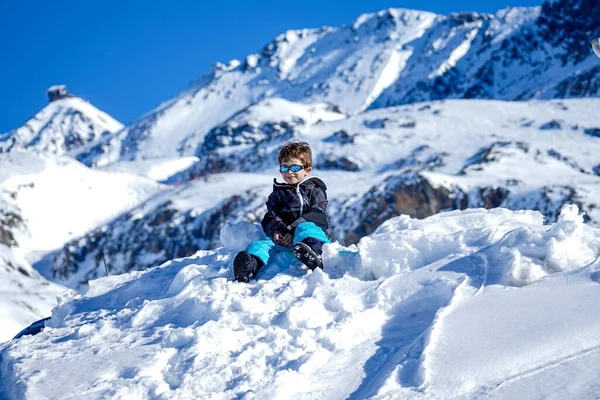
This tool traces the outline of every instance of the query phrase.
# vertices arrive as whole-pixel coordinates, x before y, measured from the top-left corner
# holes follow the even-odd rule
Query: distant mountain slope
[[[99,251],[103,251],[112,274],[147,268],[154,264],[219,246],[221,227],[230,222],[246,221],[259,222],[265,211],[264,205],[273,177],[277,177],[277,152],[281,145],[291,140],[308,140],[313,150],[314,174],[324,179],[328,187],[333,236],[343,244],[356,243],[388,219],[403,214],[423,218],[444,210],[478,207],[539,210],[549,221],[554,221],[565,202],[577,204],[591,223],[600,224],[599,204],[600,192],[600,113],[600,99],[576,99],[545,101],[513,102],[482,100],[448,100],[371,110],[348,118],[339,119],[339,114],[313,108],[313,117],[322,116],[321,122],[311,122],[305,105],[272,99],[243,112],[212,131],[198,163],[170,179],[177,189],[161,194],[136,209],[68,244],[53,256],[50,277],[72,287],[79,287],[85,280],[105,275]]]
[[[25,228],[14,233],[16,244],[12,247],[20,247],[28,251],[42,251],[55,249],[70,239],[79,236],[145,200],[153,194],[162,191],[165,187],[147,179],[132,175],[102,172],[90,169],[67,156],[57,157],[16,151],[6,154],[0,154],[0,197],[7,199],[18,208],[22,224]]]
[[[241,62],[234,60],[227,65],[218,64],[184,91],[159,106],[116,135],[106,137],[76,154],[86,165],[102,165],[111,161],[195,155],[211,131],[239,112],[266,98],[277,97],[306,104],[324,103],[342,114],[354,115],[368,109],[439,99],[458,98],[517,100],[597,96],[600,92],[600,65],[586,44],[569,48],[566,44],[587,40],[574,28],[579,24],[592,33],[595,19],[592,7],[569,0],[547,3],[542,7],[504,9],[494,15],[466,13],[445,16],[405,9],[391,9],[361,16],[350,26],[289,31],[279,36],[257,53],[249,55]],[[560,39],[551,33],[555,26],[561,26]]]
[[[124,127],[123,125],[107,114],[99,110],[88,102],[78,97],[70,96],[51,101],[48,105],[29,120],[21,127],[9,132],[0,134],[0,153],[18,150],[25,150],[58,155],[67,153],[96,140],[105,135],[115,133]]]

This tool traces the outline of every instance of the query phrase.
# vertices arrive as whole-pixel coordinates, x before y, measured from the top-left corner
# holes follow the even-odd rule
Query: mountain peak
[[[54,154],[63,154],[80,147],[99,138],[106,133],[115,133],[124,127],[121,123],[83,99],[69,94],[64,85],[51,86],[47,91],[50,103],[29,120],[21,127],[14,130],[0,135],[0,153],[28,149],[38,152]]]
[[[405,25],[412,20],[428,19],[438,14],[425,11],[401,8],[388,8],[375,13],[367,13],[358,17],[352,26],[352,30],[356,30],[365,25],[379,29],[386,27],[396,27]]]

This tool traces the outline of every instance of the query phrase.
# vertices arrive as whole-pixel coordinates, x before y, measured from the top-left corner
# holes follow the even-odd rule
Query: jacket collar
[[[276,187],[290,187],[295,188],[293,187],[299,186],[311,179],[317,179],[321,180],[316,176],[309,176],[307,177],[296,185],[291,185],[284,182],[285,183],[281,183],[277,182],[276,178],[273,179],[273,186]]]

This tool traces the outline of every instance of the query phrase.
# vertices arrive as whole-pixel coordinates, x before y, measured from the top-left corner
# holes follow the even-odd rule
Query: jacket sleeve
[[[313,222],[322,229],[326,231],[329,227],[329,218],[326,212],[326,210],[328,203],[326,191],[319,186],[315,186],[310,193],[310,208],[305,211],[301,217],[294,221],[291,227],[294,228],[302,222]]]
[[[263,230],[268,237],[273,238],[275,231],[279,231],[286,232],[286,225],[282,221],[277,215],[280,208],[279,203],[279,198],[275,192],[272,192],[269,196],[267,202],[266,201],[267,212],[262,219],[261,224]]]

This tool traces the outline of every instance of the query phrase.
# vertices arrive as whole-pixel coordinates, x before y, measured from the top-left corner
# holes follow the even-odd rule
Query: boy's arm
[[[279,199],[276,193],[272,192],[269,196],[266,203],[267,208],[267,212],[264,216],[261,222],[261,225],[265,233],[268,237],[273,238],[275,231],[286,232],[286,225],[282,221],[277,215]]]
[[[298,226],[302,222],[312,222],[324,230],[329,229],[329,218],[326,212],[326,210],[328,203],[326,191],[319,186],[315,186],[311,192],[310,196],[311,206],[309,209],[304,212],[302,216],[292,223],[291,227],[294,228]]]

